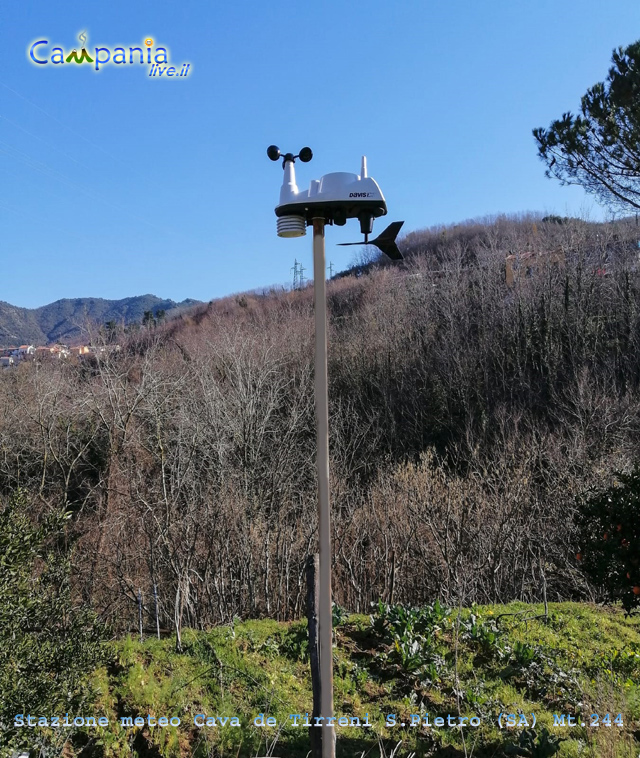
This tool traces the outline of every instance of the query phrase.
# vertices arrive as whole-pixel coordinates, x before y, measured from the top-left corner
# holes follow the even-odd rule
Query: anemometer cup
[[[295,159],[299,158],[301,162],[307,163],[312,160],[313,154],[312,150],[308,147],[303,147],[297,156],[292,153],[287,153],[283,156],[279,148],[275,145],[270,145],[267,149],[267,154],[271,161],[276,161],[283,157],[283,169],[287,162],[295,163]]]

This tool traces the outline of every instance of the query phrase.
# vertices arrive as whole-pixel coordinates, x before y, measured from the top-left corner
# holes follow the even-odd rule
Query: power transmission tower
[[[329,267],[329,279],[332,279],[333,277],[333,264],[334,263],[330,262]]]
[[[293,288],[294,290],[299,288],[299,277],[298,266],[301,264],[298,264],[297,259],[293,259],[295,260],[294,267],[289,270],[293,271]]]
[[[304,276],[303,272],[306,271],[306,268],[302,267],[302,264],[300,264],[299,273],[299,287],[300,289],[304,288],[305,283],[306,279]]]

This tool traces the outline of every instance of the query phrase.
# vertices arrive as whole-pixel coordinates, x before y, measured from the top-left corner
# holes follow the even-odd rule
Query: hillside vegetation
[[[582,492],[613,483],[616,470],[627,470],[638,457],[640,413],[640,279],[636,271],[638,229],[632,221],[609,224],[532,217],[494,219],[410,234],[403,243],[408,258],[402,266],[368,266],[329,284],[331,458],[335,598],[351,612],[368,612],[371,601],[493,603],[600,599],[578,569],[574,520]],[[60,504],[75,513],[67,538],[76,540],[74,585],[77,595],[122,631],[137,628],[137,590],[142,590],[145,624],[154,627],[153,586],[158,588],[161,626],[180,635],[182,627],[206,628],[235,618],[299,619],[304,609],[304,564],[315,547],[316,516],[312,290],[227,297],[131,337],[121,352],[81,366],[22,367],[0,374],[0,488],[3,498],[20,486],[31,495],[35,514]],[[506,287],[505,255],[562,249],[566,264],[542,266]]]
[[[460,613],[437,603],[420,609],[377,605],[370,615],[339,618],[334,649],[334,696],[336,716],[356,718],[372,726],[337,726],[337,758],[395,755],[399,758],[431,756],[497,758],[516,755],[540,758],[585,756],[589,758],[637,758],[637,744],[633,737],[640,720],[640,621],[626,618],[618,611],[568,603],[550,605],[548,620],[542,607],[515,603],[505,606],[475,606]],[[92,679],[98,696],[82,713],[107,717],[107,727],[57,731],[58,744],[68,738],[67,754],[91,758],[123,758],[132,754],[157,758],[188,758],[273,756],[298,758],[309,753],[309,729],[302,725],[304,714],[312,712],[306,622],[235,621],[205,632],[185,631],[183,654],[175,654],[169,641],[124,639],[115,646],[113,664],[97,671]],[[517,726],[498,725],[499,714],[515,714]],[[253,725],[258,714],[276,719],[274,727]],[[20,734],[47,734],[56,741],[54,730],[22,728]],[[447,717],[468,719],[463,729],[447,725]],[[157,726],[161,716],[181,720],[177,726]],[[127,719],[143,718],[145,726],[127,726]],[[301,714],[296,728],[290,714]]]

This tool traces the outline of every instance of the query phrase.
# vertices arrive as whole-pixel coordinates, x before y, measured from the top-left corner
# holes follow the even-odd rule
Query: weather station
[[[396,238],[404,222],[393,222],[375,239],[369,239],[375,219],[387,214],[386,201],[376,181],[368,176],[366,156],[362,158],[360,174],[341,172],[330,173],[311,181],[308,190],[299,190],[296,183],[295,160],[308,163],[314,155],[309,147],[302,148],[297,155],[282,152],[272,144],[266,151],[272,161],[282,160],[284,173],[279,202],[275,209],[278,237],[293,238],[306,235],[307,226],[313,226],[315,340],[315,403],[317,427],[317,458],[319,537],[319,565],[318,620],[320,687],[320,720],[322,737],[322,758],[335,758],[335,740],[333,700],[331,556],[331,531],[329,485],[328,396],[325,237],[325,224],[344,226],[349,218],[358,219],[364,240],[340,245],[374,245],[393,260],[401,260],[403,256],[397,246]]]
[[[387,214],[386,202],[378,184],[367,172],[367,159],[363,155],[360,175],[344,172],[336,172],[327,174],[318,179],[311,180],[309,190],[301,191],[297,188],[294,164],[296,159],[306,163],[314,156],[310,148],[304,146],[297,156],[289,152],[283,155],[277,146],[271,145],[266,152],[272,161],[283,159],[284,174],[279,203],[275,210],[277,218],[277,235],[283,237],[297,237],[306,235],[306,226],[312,224],[314,219],[322,219],[325,224],[345,225],[349,218],[359,219],[363,241],[337,244],[344,245],[374,245],[393,260],[401,260],[402,256],[396,244],[396,238],[404,222],[394,222],[385,229],[379,237],[369,241],[375,219]]]

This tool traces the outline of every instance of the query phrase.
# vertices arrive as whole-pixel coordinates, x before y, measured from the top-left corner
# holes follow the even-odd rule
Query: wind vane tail
[[[372,240],[365,239],[365,242],[343,243],[337,243],[341,246],[371,244],[377,247],[392,260],[402,260],[403,256],[397,246],[396,239],[399,232],[405,221],[392,222],[378,237]]]
[[[376,246],[392,260],[402,260],[403,256],[397,246],[396,239],[399,232],[404,223],[403,220],[399,222],[394,222],[387,227],[379,236],[369,242]]]

